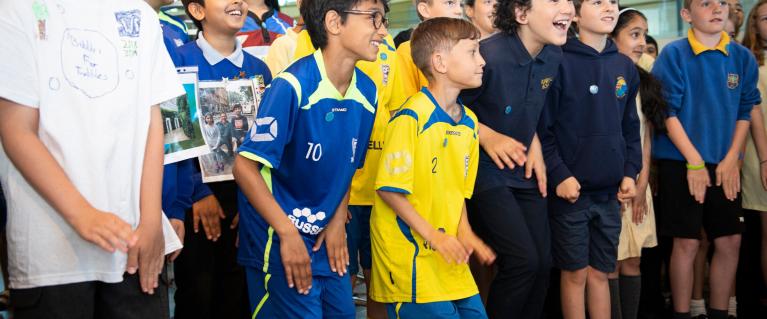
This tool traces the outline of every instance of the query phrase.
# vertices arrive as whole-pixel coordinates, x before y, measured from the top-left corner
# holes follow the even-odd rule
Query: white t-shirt
[[[95,208],[115,214],[136,228],[140,220],[139,201],[142,168],[150,118],[150,107],[184,93],[164,45],[157,15],[143,0],[1,0],[0,5],[0,97],[20,104],[39,109],[39,137],[79,191]],[[9,205],[7,231],[10,266],[10,287],[26,288],[88,281],[121,282],[124,273],[127,257],[123,252],[109,253],[82,239],[66,221],[32,189],[0,148],[0,175]],[[181,248],[180,242],[163,214],[166,253]]]

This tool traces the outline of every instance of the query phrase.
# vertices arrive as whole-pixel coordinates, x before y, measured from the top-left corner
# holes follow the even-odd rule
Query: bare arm
[[[457,238],[438,231],[431,225],[419,214],[408,200],[404,194],[379,190],[377,192],[381,199],[394,210],[398,217],[419,234],[422,238],[439,252],[448,263],[464,263],[468,262],[469,254]]]
[[[53,157],[46,147],[38,137],[39,114],[37,109],[25,106],[0,98],[0,137],[5,151],[10,160],[26,180],[77,232],[84,239],[96,244],[106,251],[113,252],[117,249],[126,251],[136,243],[137,236],[128,224],[113,214],[95,209],[76,188],[57,161]]]
[[[689,139],[681,123],[677,117],[670,117],[666,119],[668,135],[672,142],[682,154],[686,161],[691,165],[696,166],[705,164],[700,154]],[[706,168],[697,170],[688,170],[687,175],[689,193],[700,203],[704,203],[706,188],[710,186],[710,179]]]
[[[236,156],[233,170],[233,174],[239,187],[250,203],[267,222],[280,238],[280,251],[289,287],[295,287],[302,294],[308,294],[312,280],[310,260],[304,241],[296,228],[276,201],[260,173],[260,164],[241,156]]]
[[[725,157],[717,166],[716,171],[716,185],[723,188],[725,195],[731,201],[737,199],[737,193],[741,190],[740,167],[740,155],[745,143],[745,140],[748,134],[750,124],[750,120],[737,120],[730,148]]]

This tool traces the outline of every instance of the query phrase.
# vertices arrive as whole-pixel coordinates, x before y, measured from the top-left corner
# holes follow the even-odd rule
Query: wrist
[[[286,223],[282,223],[281,225],[272,226],[272,227],[277,234],[279,238],[284,238],[289,237],[295,235],[299,235],[298,231],[294,225],[290,222]]]
[[[686,167],[688,171],[696,171],[703,170],[707,167],[705,167],[705,163],[695,164],[688,162],[686,163]]]
[[[760,161],[760,165],[764,165],[767,164],[767,159]]]

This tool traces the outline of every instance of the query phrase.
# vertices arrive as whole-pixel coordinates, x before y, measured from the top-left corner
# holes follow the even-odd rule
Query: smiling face
[[[448,52],[439,52],[443,57],[445,73],[448,79],[462,89],[466,89],[479,87],[482,83],[483,69],[485,62],[479,51],[479,40],[463,39],[457,42]]]
[[[237,0],[205,0],[205,6],[198,3],[190,3],[188,10],[193,19],[200,21],[204,31],[224,33],[225,34],[236,34],[243,26],[247,16],[248,8],[247,3]]]
[[[579,32],[588,32],[601,35],[606,35],[612,32],[617,22],[618,12],[618,2],[615,0],[587,0],[582,3],[580,10],[574,20],[578,22]]]
[[[466,15],[471,21],[480,31],[483,38],[486,37],[495,32],[495,29],[493,25],[493,20],[494,8],[496,4],[497,0],[476,0],[473,6],[465,6]]]
[[[575,10],[572,1],[564,0],[532,0],[530,8],[526,10],[517,9],[516,17],[520,30],[525,29],[521,32],[528,32],[532,35],[532,39],[537,42],[534,46],[541,46],[549,44],[559,46],[563,45],[567,39],[567,31],[573,20]]]
[[[338,29],[338,34],[341,43],[344,47],[355,55],[354,59],[369,61],[375,61],[377,57],[379,46],[383,43],[383,39],[387,33],[386,27],[382,21],[375,21],[373,20],[382,18],[385,14],[384,6],[382,1],[364,0],[357,3],[351,10],[358,12],[368,12],[363,14],[347,14],[345,22],[340,25]],[[379,29],[374,25],[381,23]]]
[[[624,26],[613,39],[617,46],[619,52],[631,58],[634,63],[637,63],[645,50],[646,44],[646,36],[648,29],[647,23],[644,18],[637,14],[627,23]]]
[[[689,9],[686,8],[681,10],[681,15],[684,21],[690,23],[693,29],[706,35],[716,35],[720,33],[724,30],[725,25],[729,12],[729,6],[725,0],[692,0]]]

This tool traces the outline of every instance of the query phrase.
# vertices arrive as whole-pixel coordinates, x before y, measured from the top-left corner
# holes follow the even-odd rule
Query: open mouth
[[[242,10],[238,9],[234,9],[226,11],[226,14],[231,16],[240,17],[242,16]]]
[[[554,20],[553,26],[554,24],[554,27],[561,31],[566,31],[569,26],[570,22],[570,19],[563,19],[555,21]]]
[[[606,16],[608,17],[604,17],[601,19],[604,23],[605,22],[611,23],[615,21],[615,17],[611,16]]]
[[[375,47],[376,47],[376,48],[380,46],[382,42],[380,41],[372,40],[374,41],[370,41],[370,44]]]

